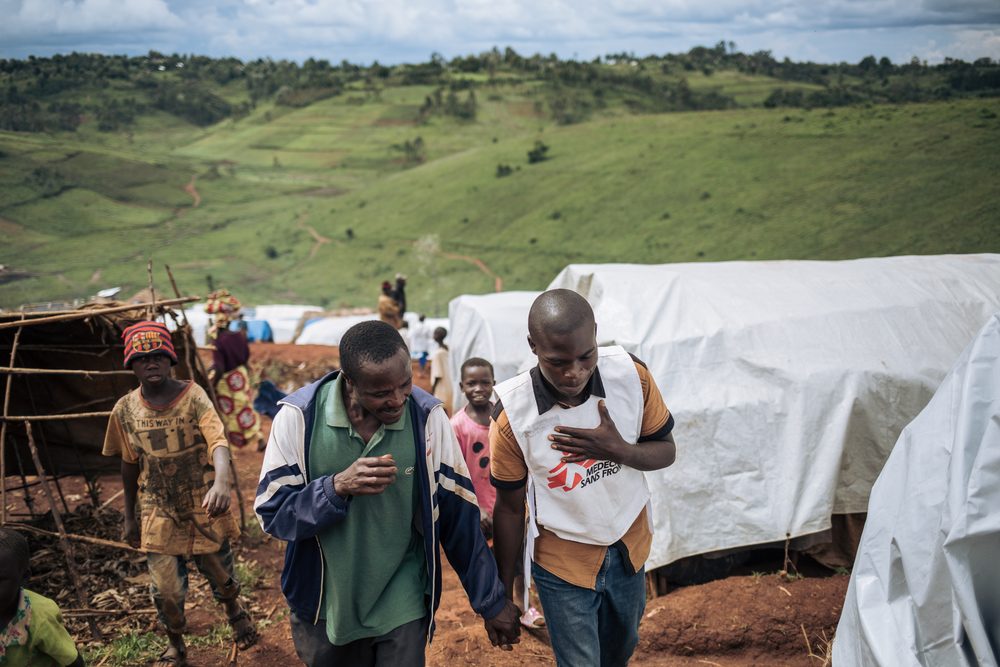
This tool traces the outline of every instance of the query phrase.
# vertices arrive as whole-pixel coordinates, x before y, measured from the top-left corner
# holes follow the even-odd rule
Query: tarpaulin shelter
[[[270,305],[260,305],[256,307],[253,319],[266,321],[270,327],[275,343],[288,343],[293,342],[297,328],[303,315],[308,312],[323,312],[322,308],[317,306],[284,304],[274,304]]]
[[[234,329],[238,331],[244,328],[248,342],[273,342],[273,334],[268,321],[252,319],[250,320],[234,322],[230,325],[230,329]]]
[[[833,647],[833,665],[864,667],[926,667],[939,665],[996,667],[1000,658],[1000,509],[1000,313],[992,317],[962,354],[925,409],[904,429],[870,494],[869,512]]]
[[[322,317],[306,321],[301,333],[297,337],[294,343],[304,345],[327,345],[338,346],[343,335],[351,327],[361,322],[380,319],[376,313],[369,314]]]
[[[708,263],[660,265],[569,265],[549,286],[577,290],[595,307],[599,344],[619,344],[647,363],[676,421],[677,460],[672,467],[646,475],[653,494],[654,537],[648,568],[655,568],[685,557],[815,535],[831,529],[831,516],[866,512],[871,488],[903,427],[922,410],[970,340],[1000,306],[1000,254],[880,258],[833,262],[799,261]]]
[[[146,319],[150,304],[129,305],[104,303],[85,306],[70,311],[30,314],[0,313],[0,374],[5,389],[0,438],[0,458],[3,470],[4,491],[25,487],[27,477],[36,474],[28,448],[25,422],[30,421],[41,459],[48,473],[58,476],[89,473],[117,466],[116,462],[101,455],[110,412],[117,400],[138,385],[132,372],[124,369],[122,332],[130,325]],[[175,377],[207,386],[207,379],[198,363],[188,330],[183,327],[171,335],[179,362],[173,372]],[[171,315],[172,307],[198,298],[194,297],[157,302],[156,316]],[[9,483],[20,478],[21,486]]]
[[[463,295],[452,299],[449,305],[449,334],[448,338],[450,369],[454,391],[454,410],[462,408],[466,404],[465,396],[459,390],[461,364],[471,357],[482,357],[494,365],[495,379],[498,383],[515,376],[526,359],[534,358],[527,343],[527,314],[532,303],[542,292],[512,291],[478,295]]]

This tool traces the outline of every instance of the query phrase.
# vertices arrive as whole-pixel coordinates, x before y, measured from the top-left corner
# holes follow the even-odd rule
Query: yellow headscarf
[[[229,324],[235,317],[241,308],[241,302],[233,296],[224,288],[210,294],[206,298],[206,313],[214,314],[214,323],[209,332],[210,336],[214,338],[218,336],[219,331],[227,329]]]

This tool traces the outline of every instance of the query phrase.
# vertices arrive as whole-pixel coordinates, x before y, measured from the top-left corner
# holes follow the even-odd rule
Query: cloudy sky
[[[640,55],[684,52],[697,45],[711,46],[721,40],[735,42],[740,51],[771,50],[776,57],[819,62],[855,62],[870,54],[903,63],[915,56],[935,64],[947,56],[969,60],[984,56],[1000,60],[1000,0],[0,0],[0,57],[21,58],[76,51],[137,55],[153,50],[169,53],[303,60],[310,57],[367,64],[377,59],[384,64],[425,61],[435,50],[448,58],[510,45],[524,55],[555,52],[562,58],[592,59],[598,55],[628,51]]]

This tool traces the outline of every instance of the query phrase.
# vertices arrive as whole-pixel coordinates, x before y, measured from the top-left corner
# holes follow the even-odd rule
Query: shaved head
[[[592,308],[586,299],[574,291],[566,289],[555,289],[542,293],[532,304],[528,318],[528,333],[532,338],[566,335],[585,327],[592,331],[596,331],[596,321]]]

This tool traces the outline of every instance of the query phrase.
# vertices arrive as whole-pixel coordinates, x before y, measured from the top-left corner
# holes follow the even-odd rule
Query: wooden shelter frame
[[[75,369],[36,369],[16,366],[18,350],[51,351],[97,356],[112,354],[124,347],[119,341],[103,345],[85,344],[86,350],[56,345],[26,345],[19,348],[22,330],[36,325],[95,318],[110,314],[144,310],[145,317],[168,316],[179,326],[178,316],[171,307],[199,301],[201,297],[181,297],[168,265],[167,271],[177,298],[143,303],[40,313],[16,313],[21,319],[0,323],[0,329],[16,328],[8,364],[0,369],[0,375],[6,375],[3,409],[0,419],[0,526],[59,538],[68,564],[72,568],[73,556],[70,541],[99,543],[129,551],[137,551],[126,544],[66,533],[63,529],[59,509],[48,485],[49,479],[53,483],[64,512],[69,511],[59,480],[73,474],[46,474],[31,435],[31,423],[39,421],[63,421],[111,417],[112,411],[74,412],[104,400],[90,401],[48,414],[10,415],[12,381],[15,375],[75,375],[98,376],[133,375],[129,370],[98,371]],[[8,519],[7,492],[22,490],[30,518],[37,518],[29,489],[38,485],[44,490],[59,531],[54,533]],[[21,484],[8,487],[7,455],[8,426],[21,421],[27,430],[33,461],[38,481],[28,482],[26,467],[16,447],[11,447],[16,455]],[[209,373],[196,351],[198,349],[184,311],[180,308],[180,319],[183,323],[174,334],[181,333],[185,338],[183,359],[178,359],[192,379],[197,377],[196,369],[207,381]],[[242,528],[246,528],[245,512],[235,467],[231,464],[231,478],[236,489]],[[211,382],[207,382],[207,393],[218,412],[218,400]],[[53,467],[43,433],[39,432],[51,471]],[[88,488],[96,505],[96,497],[88,479]],[[77,443],[71,439],[72,446],[80,457]],[[225,434],[228,446],[230,440],[228,430]],[[96,626],[90,625],[97,639]]]

